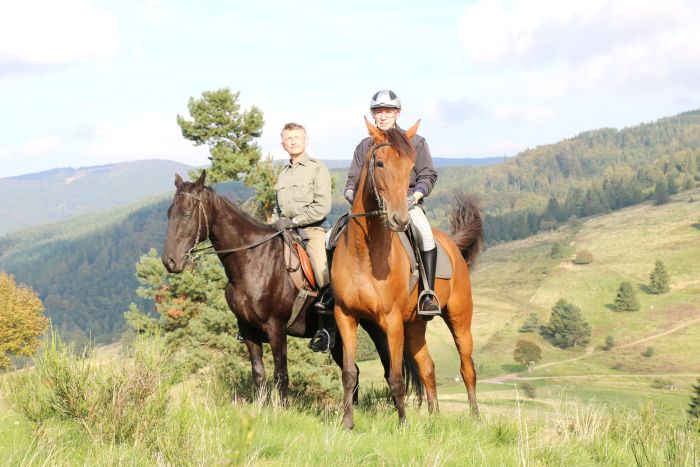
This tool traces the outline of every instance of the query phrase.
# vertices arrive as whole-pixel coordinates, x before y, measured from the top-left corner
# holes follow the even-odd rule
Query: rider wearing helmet
[[[411,221],[417,228],[419,232],[418,239],[419,247],[429,286],[429,290],[424,290],[418,308],[418,314],[427,318],[440,314],[440,307],[434,292],[436,262],[437,258],[437,249],[430,225],[422,208],[423,199],[430,194],[437,179],[437,173],[434,169],[432,159],[427,142],[423,137],[416,134],[412,141],[416,154],[416,159],[414,167],[411,173],[407,194],[407,199]],[[401,129],[395,124],[401,110],[401,101],[393,91],[384,89],[377,92],[373,95],[370,104],[370,109],[376,125],[382,132],[394,127]],[[348,174],[348,178],[345,189],[345,198],[352,204],[366,156],[373,141],[371,137],[366,137],[357,145]]]

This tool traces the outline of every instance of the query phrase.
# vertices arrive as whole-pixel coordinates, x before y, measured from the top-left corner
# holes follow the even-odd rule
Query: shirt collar
[[[298,164],[305,165],[307,165],[309,161],[310,163],[310,158],[306,152],[304,152],[298,161]],[[293,165],[290,157],[287,163],[287,167],[292,167]]]

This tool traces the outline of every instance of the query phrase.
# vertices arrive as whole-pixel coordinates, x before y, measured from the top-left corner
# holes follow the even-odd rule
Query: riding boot
[[[319,318],[319,329],[309,343],[309,348],[317,352],[328,352],[333,348],[335,341],[336,329],[334,317],[334,300],[333,293],[330,281],[322,290],[317,301],[314,306]],[[333,249],[326,249],[327,265],[328,273],[330,277],[332,263]]]
[[[441,314],[441,309],[437,297],[434,292],[437,257],[437,246],[431,250],[420,252],[422,262],[424,267],[425,273],[429,289],[423,290],[419,296],[418,305],[418,315],[429,321],[433,316]]]

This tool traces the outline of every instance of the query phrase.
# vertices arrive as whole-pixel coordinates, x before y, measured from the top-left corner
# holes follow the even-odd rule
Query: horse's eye
[[[188,213],[184,213],[183,216],[185,218],[191,218],[191,212],[186,212]]]
[[[384,166],[384,165],[383,161],[377,161],[376,166],[379,168],[383,168]]]

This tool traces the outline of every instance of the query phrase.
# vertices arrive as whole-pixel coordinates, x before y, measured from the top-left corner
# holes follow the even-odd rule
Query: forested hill
[[[117,341],[125,327],[123,315],[131,302],[138,303],[149,310],[150,304],[141,302],[135,293],[138,284],[135,278],[135,262],[152,247],[161,252],[167,229],[167,210],[173,195],[162,195],[146,202],[26,230],[0,238],[0,269],[14,275],[17,282],[30,285],[38,294],[54,327],[69,339],[83,342],[90,337],[100,343]],[[227,183],[217,187],[217,191],[234,200],[247,200],[253,193],[238,183]]]
[[[573,216],[578,218],[615,210],[658,196],[663,199],[664,196],[695,187],[700,178],[700,109],[621,130],[605,129],[589,131],[557,143],[529,149],[499,164],[476,171],[465,168],[453,169],[440,176],[436,189],[426,201],[439,220],[445,215],[444,206],[448,205],[456,186],[482,194],[488,229],[486,233],[488,242],[513,240],[555,227]]]
[[[158,160],[145,160],[100,166],[77,168],[63,168],[42,172],[0,179],[0,236],[17,230],[137,202],[151,196],[170,191],[172,187],[174,173],[186,174],[192,167],[174,161]]]

